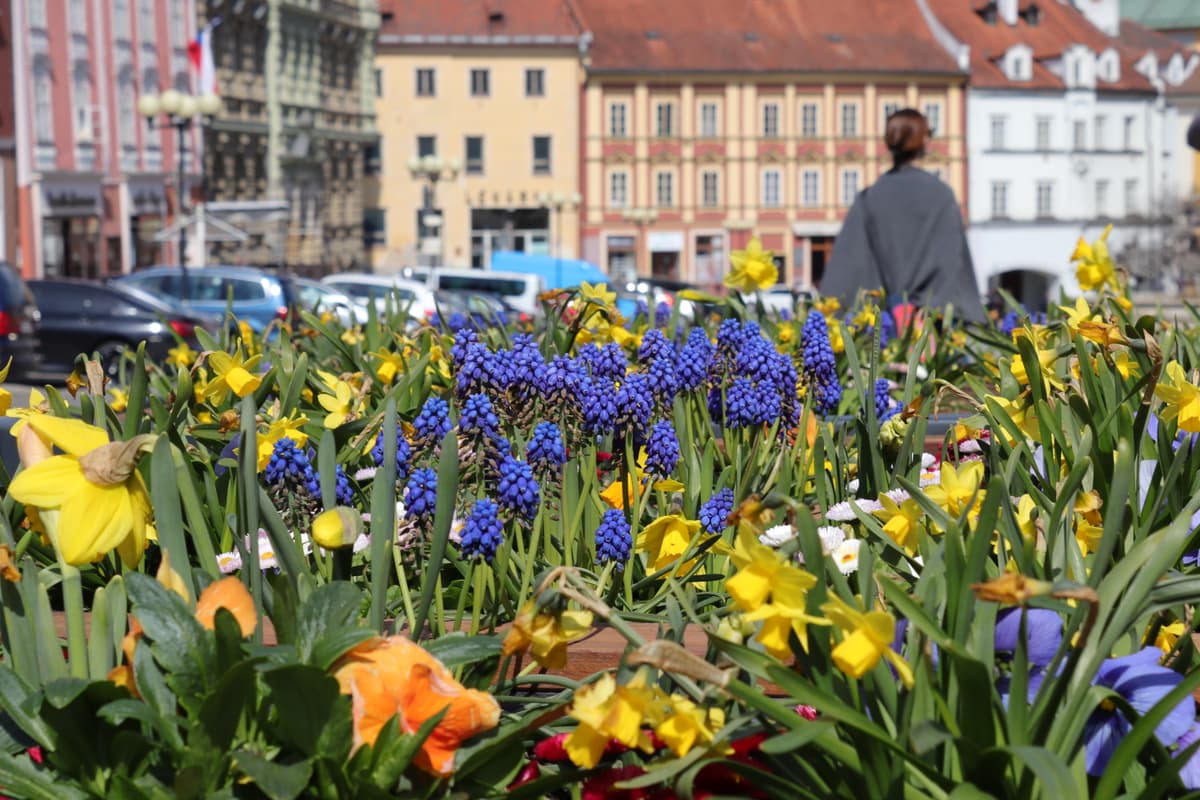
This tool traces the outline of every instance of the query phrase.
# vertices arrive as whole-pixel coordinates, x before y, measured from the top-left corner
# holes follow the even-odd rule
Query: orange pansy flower
[[[500,708],[491,694],[463,687],[443,664],[422,647],[406,638],[395,636],[387,638],[374,638],[351,650],[335,668],[334,674],[343,692],[352,698],[355,749],[365,744],[373,745],[385,724],[396,715],[402,732],[415,733],[424,722],[445,710],[445,714],[424,743],[413,764],[423,770],[441,777],[453,771],[455,753],[464,741],[498,725]]]
[[[230,611],[238,623],[244,638],[253,634],[257,626],[257,614],[253,599],[241,581],[232,575],[208,586],[201,594],[196,606],[195,617],[202,626],[209,630],[215,629],[215,614],[220,607]]]

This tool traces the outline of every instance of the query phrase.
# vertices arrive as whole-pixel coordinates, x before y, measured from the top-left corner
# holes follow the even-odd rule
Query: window
[[[765,208],[777,208],[782,207],[781,173],[777,168],[763,171],[762,178],[762,206]]]
[[[377,139],[366,144],[363,149],[363,169],[364,175],[372,175],[379,174],[382,169],[382,149],[380,141]]]
[[[893,114],[900,110],[900,104],[896,102],[884,102],[881,107],[880,129],[883,130],[887,120]]]
[[[525,70],[525,94],[529,97],[540,97],[545,95],[545,73],[544,69],[538,68],[531,68]]]
[[[780,108],[778,103],[771,102],[765,103],[762,107],[762,136],[765,138],[778,138],[780,134],[779,127],[779,114]]]
[[[661,102],[656,105],[656,136],[661,137],[669,137],[674,136],[674,107],[673,103],[667,102]]]
[[[718,105],[714,102],[703,102],[700,107],[700,136],[704,138],[714,138],[719,136],[718,113]]]
[[[656,175],[656,202],[658,207],[666,208],[670,208],[674,206],[674,174],[670,172],[658,172]]]
[[[814,138],[818,136],[818,105],[815,103],[803,103],[801,109],[801,136],[808,138]]]
[[[482,136],[465,136],[465,172],[469,175],[482,175],[484,172],[484,141]]]
[[[1097,217],[1106,217],[1109,215],[1108,208],[1108,197],[1109,181],[1106,179],[1098,179],[1095,184],[1095,212]]]
[[[1036,142],[1037,150],[1041,152],[1046,152],[1050,150],[1051,138],[1051,118],[1046,116],[1039,116],[1036,121]]]
[[[1106,117],[1097,115],[1094,121],[1094,140],[1093,147],[1097,150],[1102,150],[1105,148],[1106,136]]]
[[[928,102],[924,104],[923,113],[927,120],[931,134],[935,134],[941,129],[941,113],[942,107],[940,102]]]
[[[151,43],[156,39],[155,10],[155,0],[137,0],[137,21],[138,29],[137,33],[139,40],[143,43]]]
[[[375,96],[378,98],[383,96],[383,76],[382,69],[376,68],[374,71],[374,78]]]
[[[532,140],[533,150],[533,175],[547,175],[551,174],[551,138],[548,136],[534,136]]]
[[[851,102],[846,102],[841,104],[841,135],[844,137],[856,137],[858,134],[858,104]]]
[[[1008,218],[1008,209],[1007,205],[1008,189],[1008,183],[1003,181],[996,181],[991,184],[991,215],[993,219],[1003,219]]]
[[[92,116],[92,101],[91,80],[87,62],[77,62],[73,72],[73,98],[75,113],[75,137],[77,142],[90,142],[94,135]]]
[[[436,156],[436,136],[426,135],[417,137],[417,157],[422,158],[429,156]]]
[[[623,102],[612,102],[609,107],[609,134],[611,137],[624,138],[627,134],[627,105]]]
[[[1048,218],[1053,216],[1053,183],[1049,181],[1038,181],[1036,188],[1036,213],[1038,218]]]
[[[701,199],[701,205],[706,208],[718,207],[720,201],[719,194],[719,173],[714,170],[707,170],[702,172],[701,179],[702,188]]]
[[[802,173],[801,184],[802,182],[801,205],[807,208],[815,208],[820,206],[821,199],[820,196],[820,171],[816,169],[805,169]]]
[[[1138,210],[1138,183],[1137,179],[1126,179],[1124,186],[1124,192],[1125,214],[1129,216],[1135,215]]]
[[[992,116],[990,122],[991,139],[990,144],[991,149],[996,150],[1003,150],[1005,146],[1006,119],[1002,116]]]
[[[628,173],[624,171],[613,171],[609,177],[609,207],[618,209],[627,207],[628,202]]]
[[[1075,150],[1083,150],[1086,146],[1086,123],[1082,120],[1076,120],[1073,124],[1073,145]]]
[[[46,0],[28,0],[29,18],[29,23],[32,27],[44,29],[47,25],[46,14]]]
[[[436,92],[435,77],[435,70],[431,68],[420,68],[416,70],[416,96],[429,97],[435,96]]]
[[[35,59],[33,69],[34,123],[35,138],[37,143],[54,143],[53,104],[53,89],[50,65],[41,57]],[[132,114],[134,109],[131,103],[128,108],[122,108],[122,118],[126,109]],[[132,78],[127,78],[130,92],[132,92]],[[129,126],[123,125],[122,130]]]
[[[470,70],[470,93],[472,96],[483,97],[489,96],[490,92],[490,71],[486,68],[475,68]]]
[[[1134,150],[1134,135],[1135,117],[1131,115],[1124,117],[1123,134],[1123,145],[1125,150]]]
[[[856,168],[844,168],[841,173],[841,191],[840,204],[845,207],[851,206],[858,192],[859,182],[859,170]]]
[[[70,0],[68,15],[71,32],[81,34],[86,33],[87,25],[87,14],[84,0]]]
[[[129,34],[129,0],[113,0],[113,7],[112,16],[114,24],[114,33],[116,37],[121,40],[128,40]],[[44,4],[44,0],[32,0],[32,5]],[[31,24],[37,25],[31,21]]]

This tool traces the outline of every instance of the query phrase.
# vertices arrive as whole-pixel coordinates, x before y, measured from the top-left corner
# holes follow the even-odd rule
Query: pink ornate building
[[[196,8],[191,0],[6,0],[5,20],[9,30],[0,54],[15,77],[12,98],[12,135],[18,226],[13,258],[27,277],[62,275],[90,277],[127,271],[136,265],[179,260],[173,245],[154,241],[176,206],[176,131],[150,128],[136,110],[139,95],[171,89],[192,90],[187,45],[195,35]],[[199,189],[200,175],[195,157],[188,158],[189,190]],[[4,89],[0,85],[0,120],[4,118]],[[188,150],[194,155],[198,139],[194,130]],[[3,159],[4,130],[0,121],[0,155]]]

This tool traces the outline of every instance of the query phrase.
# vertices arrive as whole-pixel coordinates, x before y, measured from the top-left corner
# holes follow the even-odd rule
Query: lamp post
[[[151,129],[167,126],[175,128],[177,135],[177,189],[176,220],[179,225],[179,257],[181,276],[181,299],[187,301],[189,293],[186,247],[187,243],[187,226],[186,219],[187,207],[186,176],[187,132],[197,120],[201,127],[220,111],[222,106],[220,97],[215,94],[207,93],[198,97],[169,88],[159,95],[147,94],[140,97],[137,110],[146,120]]]
[[[564,212],[573,210],[581,204],[582,198],[579,193],[542,192],[538,194],[537,198],[540,204],[555,215],[555,231],[554,246],[556,273],[556,288],[562,288],[562,219]]]
[[[638,258],[635,258],[635,271],[636,271],[645,238],[645,227],[657,220],[658,214],[657,209],[651,208],[630,208],[623,211],[623,218],[638,225],[639,236],[638,247]]]
[[[441,266],[444,240],[444,217],[436,207],[436,190],[438,181],[442,179],[454,180],[462,169],[461,161],[457,159],[444,159],[431,155],[421,157],[412,157],[407,164],[410,174],[415,179],[428,180],[430,189],[426,194],[419,215],[419,233],[428,228],[436,229],[434,236],[421,236],[422,252],[426,249],[425,242],[431,239],[436,240],[437,244],[435,251],[429,254],[431,258],[431,267]]]

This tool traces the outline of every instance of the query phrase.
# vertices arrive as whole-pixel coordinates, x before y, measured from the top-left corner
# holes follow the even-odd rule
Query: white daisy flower
[[[866,514],[870,514],[882,508],[882,504],[875,500],[869,499],[854,499],[835,504],[828,509],[825,515],[826,521],[843,522],[849,522],[858,520],[852,508],[856,506]]]
[[[360,533],[352,545],[352,553],[358,553],[364,551],[370,546],[370,536],[364,533]]]
[[[859,479],[855,478],[849,481],[846,486],[846,492],[849,494],[854,494],[858,491],[860,484]]]
[[[857,571],[859,563],[859,552],[862,540],[854,539],[845,539],[831,555],[836,566],[843,575],[849,575]]]
[[[821,542],[822,550],[823,554],[830,555],[840,547],[846,539],[845,531],[840,527],[834,526],[822,526],[817,528],[817,533]]]
[[[772,527],[768,529],[759,537],[759,541],[765,545],[774,548],[778,548],[796,536],[796,530],[790,525],[785,524]]]
[[[366,481],[374,478],[378,468],[372,467],[362,468],[354,472],[354,479],[359,482]]]
[[[938,465],[938,461],[937,457],[930,453],[924,452],[921,455],[921,466],[923,470],[928,470],[932,469]]]
[[[940,471],[936,470],[929,470],[921,472],[919,484],[922,488],[940,483],[941,480]]]
[[[902,488],[897,488],[885,492],[885,495],[898,505],[910,499],[911,497],[910,493],[906,490]]]
[[[218,568],[222,573],[227,575],[236,572],[242,568],[243,564],[241,554],[236,550],[219,553],[217,557]]]

